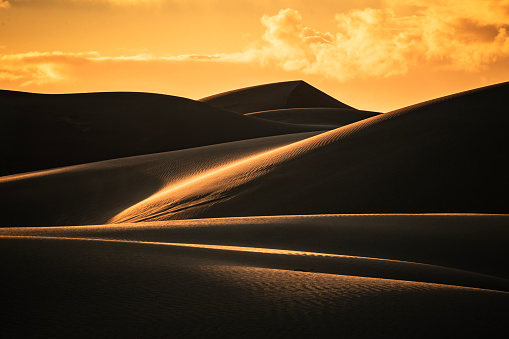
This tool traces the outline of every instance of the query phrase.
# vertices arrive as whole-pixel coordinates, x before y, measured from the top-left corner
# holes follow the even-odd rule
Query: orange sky
[[[451,93],[509,80],[509,0],[361,0],[355,1],[307,0],[0,0],[0,88],[45,93],[104,91],[141,91],[171,94],[195,99],[235,88],[270,82],[302,79],[346,103],[360,109],[386,111]]]

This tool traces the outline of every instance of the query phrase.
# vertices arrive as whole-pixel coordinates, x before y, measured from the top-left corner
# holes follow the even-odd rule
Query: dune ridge
[[[364,215],[323,215],[255,217],[180,220],[74,227],[33,227],[11,228],[0,230],[0,236],[83,238],[158,243],[176,243],[263,249],[307,253],[325,253],[331,255],[388,259],[396,261],[420,263],[494,276],[504,279],[509,279],[505,265],[509,259],[505,240],[508,236],[507,215],[429,214],[418,215],[392,214],[382,214]],[[433,243],[433,251],[429,250],[429,243]]]
[[[3,211],[0,225],[4,227],[23,226],[49,226],[99,224],[106,222],[117,214],[167,186],[198,175],[217,167],[223,166],[264,151],[318,134],[318,132],[305,132],[246,140],[175,151],[116,159],[49,170],[0,177],[0,205]]]
[[[0,91],[0,106],[2,110],[1,140],[3,146],[0,150],[5,163],[0,170],[0,175],[5,175],[123,157],[174,150],[267,136],[309,131],[316,129],[300,125],[295,125],[246,117],[192,100],[168,95],[123,92],[68,94],[38,94],[8,91]]]
[[[324,253],[283,250],[283,249],[217,245],[203,244],[117,240],[97,238],[31,236],[0,236],[7,240],[56,240],[81,242],[86,241],[93,241],[154,246],[163,246],[182,251],[196,252],[193,256],[201,256],[205,258],[229,262],[233,265],[312,272],[395,280],[423,282],[485,289],[509,293],[509,280],[482,274],[426,264],[393,260],[380,258],[361,257]]]
[[[5,299],[4,310],[10,310],[4,317],[6,335],[61,337],[120,336],[133,337],[151,335],[157,336],[238,337],[280,336],[329,337],[339,333],[348,337],[404,337],[417,330],[423,336],[462,335],[494,335],[505,326],[505,309],[509,293],[495,291],[446,285],[254,267],[229,262],[228,258],[209,257],[194,249],[120,242],[82,241],[57,239],[9,239],[1,238],[0,253],[14,255],[17,261],[3,266],[4,273],[17,279],[2,281],[2,293],[8,292],[10,297]]]
[[[439,212],[480,213],[507,213],[507,202],[500,198],[509,186],[509,180],[506,175],[509,169],[500,150],[509,147],[509,141],[505,130],[509,117],[498,109],[505,99],[509,83],[505,83],[447,97],[366,119],[238,162],[166,188],[114,217],[109,222],[140,221],[251,215],[315,214],[326,213],[405,213]]]
[[[323,126],[328,129],[331,129],[346,125],[381,114],[376,112],[357,110],[346,108],[331,108],[320,107],[316,108],[301,108],[283,109],[263,111],[248,113],[244,114],[247,115],[267,120],[298,124]]]
[[[218,94],[201,99],[198,101],[217,107],[244,114],[254,112],[280,109],[295,108],[308,108],[327,107],[349,109],[353,108],[335,99],[314,87],[303,81],[299,80],[297,81],[290,81],[267,84],[238,89]]]

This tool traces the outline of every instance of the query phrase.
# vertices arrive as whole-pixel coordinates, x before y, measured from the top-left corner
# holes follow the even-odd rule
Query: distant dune
[[[221,108],[240,113],[249,113],[253,112],[271,110],[293,108],[302,108],[321,107],[344,108],[353,109],[353,108],[333,98],[303,81],[289,81],[255,86],[231,91],[207,97],[199,100],[202,102]]]
[[[142,93],[102,93],[45,95],[0,90],[1,147],[0,198],[0,254],[3,258],[1,286],[3,338],[112,338],[249,338],[274,337],[333,338],[420,338],[495,337],[507,329],[509,293],[509,206],[509,164],[505,160],[509,145],[507,105],[509,82],[452,95],[382,114],[356,110],[300,80],[244,88],[195,101],[171,96]]]
[[[249,113],[245,114],[250,116],[268,120],[297,124],[321,126],[328,129],[336,128],[375,116],[381,114],[376,112],[357,110],[345,108],[296,108],[292,109],[284,109],[264,111]]]
[[[0,175],[11,174],[122,157],[181,149],[266,136],[308,131],[314,129],[245,117],[191,100],[172,96],[143,93],[99,93],[48,95],[6,91],[0,91],[0,105],[2,109],[1,140],[3,146],[0,150],[4,164],[0,171]]]

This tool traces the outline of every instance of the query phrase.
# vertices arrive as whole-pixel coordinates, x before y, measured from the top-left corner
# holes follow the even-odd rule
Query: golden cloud
[[[24,85],[63,81],[69,78],[72,69],[81,63],[120,62],[178,62],[182,61],[240,63],[319,75],[341,81],[374,77],[386,77],[403,74],[412,68],[446,69],[465,72],[473,72],[481,70],[500,59],[509,57],[509,0],[474,0],[467,2],[452,0],[406,0],[402,1],[388,0],[393,6],[383,9],[360,9],[334,15],[336,26],[333,31],[323,31],[305,26],[301,14],[295,9],[282,9],[275,15],[264,15],[260,21],[266,29],[257,46],[235,53],[221,53],[205,55],[195,54],[172,56],[154,56],[146,53],[128,56],[105,56],[96,52],[76,53],[50,52],[35,52],[0,56],[0,79]]]
[[[53,52],[32,52],[17,54],[11,54],[0,56],[0,80],[19,83],[21,87],[34,84],[41,85],[66,79],[70,67],[78,65],[84,62],[88,62],[91,58],[100,56],[96,52],[82,53],[65,53],[57,51]]]
[[[11,5],[9,1],[0,0],[0,9],[3,9],[11,7]]]
[[[398,2],[398,6],[411,5],[419,9],[411,16],[397,16],[395,13],[398,8],[353,10],[347,13],[336,14],[337,30],[334,32],[323,32],[304,26],[301,15],[295,9],[285,9],[273,16],[264,15],[261,23],[267,28],[263,37],[266,44],[257,50],[248,52],[253,56],[259,55],[261,65],[270,65],[288,70],[322,75],[344,81],[355,78],[384,77],[406,73],[409,68],[425,65],[463,71],[478,71],[500,58],[509,56],[509,1],[473,1],[467,2],[450,0],[432,1],[411,0]]]

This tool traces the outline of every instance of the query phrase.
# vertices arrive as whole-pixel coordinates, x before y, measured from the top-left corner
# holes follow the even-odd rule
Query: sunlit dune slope
[[[506,193],[509,188],[509,165],[504,154],[509,146],[507,128],[509,117],[500,107],[504,107],[509,90],[509,82],[497,85],[442,98],[363,120],[275,150],[214,170],[167,187],[116,216],[110,221],[117,222],[236,216],[332,213],[399,213],[442,212],[509,213]]]
[[[146,243],[68,239],[22,238],[0,238],[0,254],[7,259],[1,269],[6,278],[1,280],[2,306],[2,334],[9,337],[211,337],[231,338],[262,337],[328,337],[338,335],[353,338],[379,338],[410,337],[417,333],[423,337],[452,337],[465,336],[492,337],[506,328],[508,293],[491,290],[400,280],[359,277],[336,274],[302,272],[301,255],[270,254]],[[310,257],[304,263],[322,262],[328,258]],[[335,264],[330,267],[341,267],[340,261]]]
[[[73,227],[58,227],[12,228],[0,229],[0,236],[52,237],[98,239],[113,241],[138,241],[207,250],[213,254],[225,251],[225,257],[236,251],[250,258],[250,265],[283,269],[299,269],[304,271],[440,283],[502,290],[509,291],[509,275],[506,268],[509,257],[506,240],[509,235],[509,217],[504,215],[440,214],[406,215],[400,214],[371,215],[327,215],[256,217],[199,219]]]
[[[245,139],[306,131],[311,128],[263,120],[242,116],[191,100],[173,96],[143,93],[99,93],[48,95],[8,91],[0,91],[0,128],[1,142],[0,155],[3,164],[0,170],[0,175],[24,172],[128,156],[167,151]]]
[[[267,84],[238,89],[200,99],[200,101],[221,108],[240,113],[246,113],[270,110],[292,108],[326,107],[354,109],[353,108],[335,99],[303,81],[300,80]]]
[[[246,115],[273,121],[277,121],[289,123],[311,125],[322,125],[325,127],[339,127],[378,115],[379,113],[375,112],[358,110],[343,108],[318,108],[304,108],[284,109],[264,111],[248,113]]]
[[[316,135],[319,132],[306,132],[253,139],[148,155],[130,157],[22,174],[0,177],[0,203],[1,211],[0,226],[44,226],[96,224],[104,223],[115,215],[167,186],[200,174],[206,171],[244,158]]]

